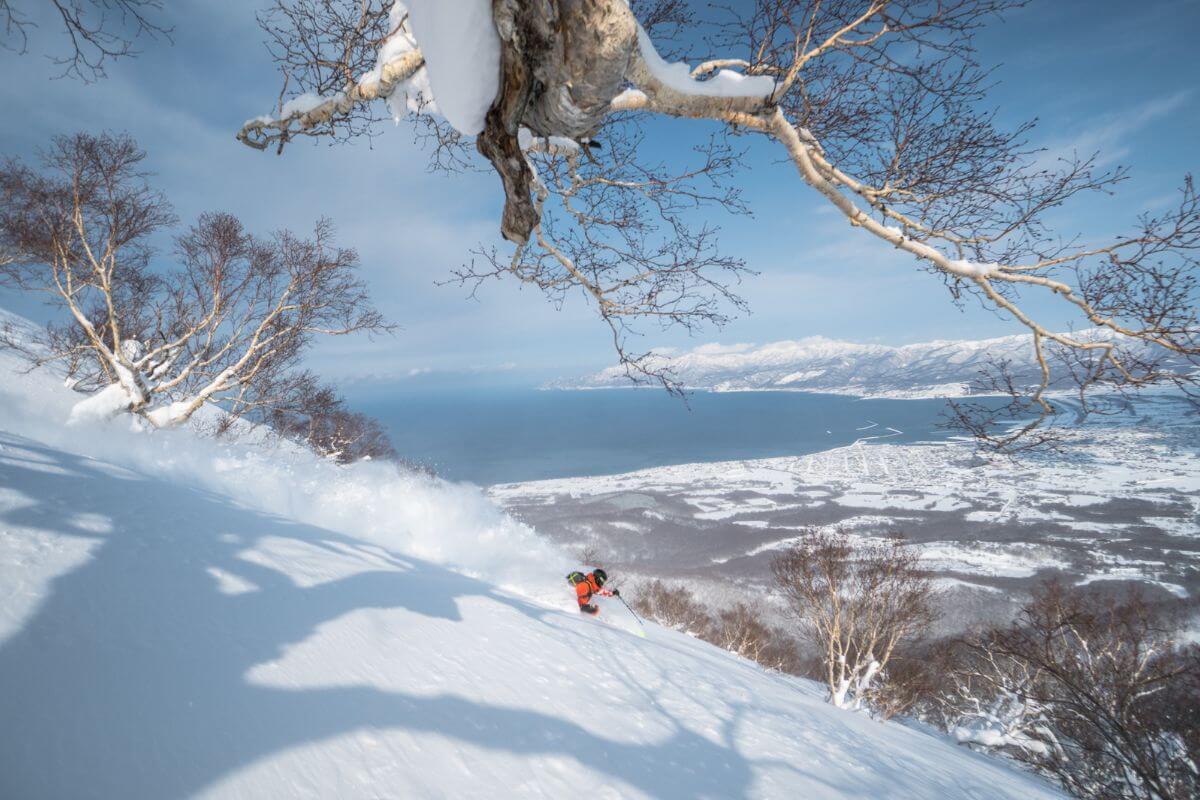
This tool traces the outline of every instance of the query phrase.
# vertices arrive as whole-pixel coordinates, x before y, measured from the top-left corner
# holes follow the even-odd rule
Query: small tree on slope
[[[67,322],[47,327],[44,346],[32,352],[37,363],[61,361],[79,390],[103,389],[75,407],[75,415],[129,411],[157,428],[180,425],[206,404],[214,404],[237,416],[294,404],[312,380],[296,368],[313,336],[385,331],[390,328],[370,305],[364,284],[356,277],[357,255],[353,250],[334,247],[332,223],[319,220],[309,240],[283,230],[267,238],[253,237],[231,214],[204,214],[174,241],[178,268],[164,272],[151,268],[151,240],[176,222],[166,198],[149,187],[141,167],[145,154],[126,136],[78,134],[56,138],[43,157],[41,173],[10,159],[0,170],[0,252],[9,252],[14,260],[0,266],[0,281],[42,293],[66,312]]]
[[[923,632],[933,620],[931,583],[918,571],[919,555],[899,537],[884,540],[872,539],[856,545],[845,532],[810,531],[798,543],[779,554],[771,562],[775,583],[789,604],[791,613],[808,639],[818,646],[832,703],[838,707],[856,709],[873,706],[878,687],[886,678],[888,663],[900,643]]]
[[[399,455],[382,425],[375,419],[347,409],[343,400],[332,387],[320,385],[315,379],[306,376],[295,392],[293,402],[274,406],[258,417],[283,436],[303,441],[324,457],[345,464],[362,460],[379,459],[398,461]]]
[[[1128,233],[1085,242],[1048,226],[1048,214],[1080,193],[1110,190],[1126,172],[1098,170],[1094,154],[1071,154],[1050,165],[1027,141],[1032,123],[1004,131],[983,102],[989,73],[975,61],[974,33],[1022,0],[761,0],[709,8],[703,20],[679,0],[601,0],[585,3],[478,0],[453,5],[430,0],[277,0],[261,21],[289,89],[306,93],[243,126],[238,139],[255,148],[280,150],[296,136],[351,137],[372,132],[374,100],[386,101],[396,118],[412,112],[433,149],[434,164],[454,169],[468,164],[471,139],[501,177],[505,204],[500,227],[512,250],[486,246],[454,277],[469,284],[506,275],[537,287],[556,303],[569,292],[582,292],[610,327],[619,357],[631,377],[656,379],[674,388],[669,365],[628,345],[640,322],[691,327],[725,322],[729,309],[744,308],[732,286],[746,269],[740,259],[719,254],[710,215],[687,212],[709,206],[744,212],[739,195],[741,153],[730,146],[729,134],[757,133],[781,148],[788,170],[861,234],[911,255],[918,266],[940,276],[956,302],[972,296],[1028,329],[1041,378],[1033,385],[1017,384],[998,362],[984,381],[1014,399],[1003,414],[1027,423],[997,434],[995,406],[959,404],[958,421],[996,447],[1011,449],[1042,436],[1053,411],[1047,389],[1135,388],[1164,383],[1195,385],[1200,351],[1196,270],[1200,235],[1200,203],[1189,176],[1173,209],[1136,219]],[[719,123],[718,133],[697,147],[692,163],[666,165],[638,156],[647,120],[655,115]],[[670,46],[673,32],[702,29],[707,22],[712,57],[694,68],[664,60],[652,40]],[[1064,334],[1046,325],[1041,298],[1076,316],[1086,331]]]

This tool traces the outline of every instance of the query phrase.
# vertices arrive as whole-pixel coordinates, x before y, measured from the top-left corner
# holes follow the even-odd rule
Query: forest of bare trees
[[[1039,586],[1011,624],[983,626],[950,638],[925,639],[926,626],[935,619],[935,591],[921,571],[914,551],[900,539],[858,541],[844,533],[811,530],[773,560],[776,586],[782,591],[793,626],[785,629],[769,622],[778,615],[743,602],[715,609],[686,587],[653,579],[638,586],[636,608],[645,616],[777,670],[822,681],[833,705],[883,718],[905,713],[936,725],[963,745],[1009,757],[1055,780],[1074,796],[1099,800],[1185,800],[1200,790],[1200,716],[1200,647],[1186,640],[1187,608],[1151,601],[1135,590],[1116,593],[1048,581]]]
[[[1149,601],[1136,590],[1113,596],[1050,581],[1039,588],[1011,625],[988,628],[951,644],[940,665],[945,670],[936,690],[922,702],[961,743],[1001,752],[1056,779],[1076,797],[1182,800],[1200,792],[1200,716],[1200,646],[1185,643],[1180,612]]]

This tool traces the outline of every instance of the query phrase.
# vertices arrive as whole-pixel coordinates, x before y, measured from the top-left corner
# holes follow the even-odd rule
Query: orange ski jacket
[[[575,585],[578,603],[581,607],[590,603],[593,595],[598,594],[604,597],[608,597],[612,596],[612,591],[601,587],[596,583],[594,573],[589,572],[584,580]]]

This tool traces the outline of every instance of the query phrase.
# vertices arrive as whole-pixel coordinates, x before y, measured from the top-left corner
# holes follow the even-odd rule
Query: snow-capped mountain
[[[818,336],[759,345],[704,345],[679,354],[664,354],[662,364],[669,360],[675,379],[689,388],[719,391],[786,390],[882,397],[952,397],[970,394],[983,369],[993,361],[1006,361],[1019,384],[1036,384],[1039,375],[1030,335],[1015,335],[991,339],[971,341],[936,341],[900,346],[852,343]],[[611,367],[581,379],[555,382],[554,388],[594,388],[630,386],[629,381],[621,367]],[[1089,333],[1090,339],[1103,334]]]
[[[598,621],[578,615],[563,577],[577,563],[500,511],[476,489],[408,473],[379,462],[341,467],[306,453],[213,441],[186,431],[131,431],[127,419],[64,425],[74,398],[49,374],[19,375],[11,355],[0,354],[0,798],[264,797],[554,798],[584,794],[599,798],[1048,798],[1061,796],[1038,778],[919,730],[832,708],[811,683],[772,673],[693,638],[649,624],[643,637],[619,603],[606,604]]]

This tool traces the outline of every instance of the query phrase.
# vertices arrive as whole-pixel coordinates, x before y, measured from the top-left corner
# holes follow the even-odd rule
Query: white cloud
[[[1114,165],[1132,153],[1132,138],[1152,123],[1169,115],[1183,107],[1195,93],[1191,90],[1182,90],[1171,94],[1151,99],[1118,112],[1106,113],[1092,118],[1079,126],[1080,130],[1071,138],[1050,143],[1037,160],[1037,166],[1051,168],[1061,159],[1069,159],[1075,155],[1087,157],[1097,153],[1097,165],[1101,167]]]

